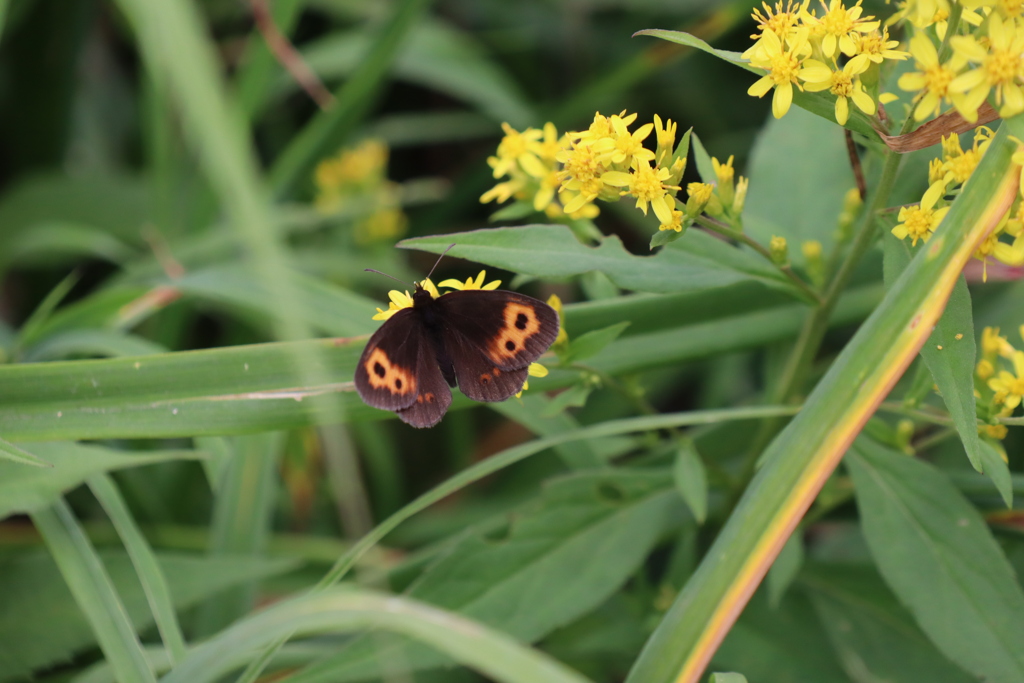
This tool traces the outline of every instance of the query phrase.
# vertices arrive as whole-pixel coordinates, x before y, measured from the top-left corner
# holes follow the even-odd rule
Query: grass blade
[[[113,668],[120,683],[155,683],[155,678],[147,662],[138,637],[104,567],[67,504],[61,499],[49,508],[37,510],[30,514],[34,523],[45,541],[76,601],[88,618],[103,652]]]
[[[0,459],[8,460],[19,464],[30,465],[38,467],[52,467],[52,465],[44,460],[36,456],[1,438],[0,439]]]
[[[177,619],[167,581],[151,549],[134,520],[113,480],[106,473],[91,476],[87,483],[94,495],[103,507],[118,533],[132,561],[160,633],[172,663],[182,659],[186,652],[184,637]]]
[[[546,655],[522,645],[511,638],[465,618],[404,598],[362,591],[333,589],[287,601],[237,623],[190,653],[184,662],[162,679],[163,683],[204,683],[217,680],[252,656],[254,652],[292,633],[301,636],[380,629],[403,634],[431,645],[457,661],[500,683],[586,683],[587,679]]]

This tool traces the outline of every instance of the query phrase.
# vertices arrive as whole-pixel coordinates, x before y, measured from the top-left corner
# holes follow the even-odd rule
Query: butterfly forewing
[[[504,370],[514,370],[525,367],[540,357],[556,339],[559,328],[558,314],[549,306],[540,300],[518,293],[501,290],[466,290],[447,293],[435,301],[444,323],[445,341],[447,347],[449,334],[457,333],[497,367]],[[458,368],[457,357],[451,354]]]
[[[357,365],[355,377],[356,388],[361,397],[369,406],[392,411],[402,411],[399,416],[405,421],[416,426],[431,426],[441,419],[451,401],[451,394],[441,375],[432,343],[417,313],[411,309],[403,309],[391,317],[369,340]]]
[[[545,352],[558,335],[558,314],[544,302],[515,292],[470,290],[446,294],[436,301],[444,323],[442,336],[445,348],[452,358],[459,388],[470,398],[480,401],[502,401],[520,391],[527,377],[528,366]]]

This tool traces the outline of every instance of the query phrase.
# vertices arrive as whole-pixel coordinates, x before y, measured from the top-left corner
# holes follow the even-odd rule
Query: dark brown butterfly
[[[441,420],[451,403],[450,387],[458,386],[466,396],[478,401],[493,402],[502,401],[521,391],[528,374],[528,366],[546,351],[556,339],[559,329],[559,316],[547,303],[512,291],[471,289],[446,293],[435,298],[417,282],[412,298],[413,306],[399,310],[370,338],[359,360],[355,376],[355,385],[362,399],[370,406],[395,412],[403,421],[415,427],[431,427]]]

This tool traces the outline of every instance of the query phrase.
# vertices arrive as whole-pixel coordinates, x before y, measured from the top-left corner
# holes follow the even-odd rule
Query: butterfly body
[[[477,401],[502,401],[519,392],[526,380],[529,364],[539,358],[556,339],[559,328],[558,315],[550,306],[534,298],[503,290],[466,290],[449,292],[435,299],[429,292],[417,285],[410,307],[399,310],[370,338],[356,368],[355,383],[360,396],[369,405],[394,412],[404,421],[416,427],[429,427],[440,421],[451,403],[450,387],[458,386],[464,394]]]

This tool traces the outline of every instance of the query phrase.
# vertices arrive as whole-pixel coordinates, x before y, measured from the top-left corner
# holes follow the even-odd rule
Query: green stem
[[[910,418],[919,421],[944,426],[949,426],[954,424],[952,418],[947,414],[936,411],[924,410],[909,408],[899,403],[889,402],[885,402],[880,405],[878,410]]]
[[[799,392],[823,340],[831,316],[856,267],[875,240],[875,216],[888,202],[901,160],[900,154],[891,150],[886,153],[880,178],[874,191],[864,209],[848,252],[827,286],[821,302],[806,318],[785,366],[773,390],[768,392],[767,401],[774,404],[790,403]],[[735,496],[736,501],[754,473],[759,455],[783,425],[785,421],[776,417],[764,421],[749,450],[740,479],[743,484]],[[907,133],[913,125],[913,115],[908,115],[899,134]],[[841,249],[843,245],[836,245],[835,249]]]
[[[799,289],[813,302],[820,306],[823,301],[821,295],[796,274],[788,264],[781,266],[775,262],[770,251],[761,244],[744,233],[733,229],[727,225],[704,215],[695,218],[696,223],[707,229],[749,246],[766,259],[777,268]]]

